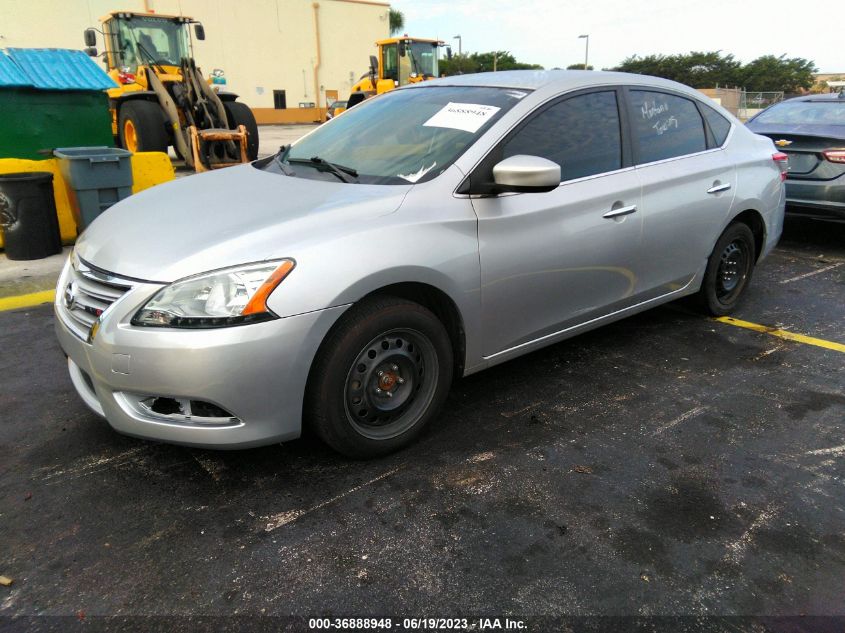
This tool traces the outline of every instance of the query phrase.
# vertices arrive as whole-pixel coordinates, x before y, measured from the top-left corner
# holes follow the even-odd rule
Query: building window
[[[273,90],[274,108],[277,109],[286,109],[286,99],[285,90]]]

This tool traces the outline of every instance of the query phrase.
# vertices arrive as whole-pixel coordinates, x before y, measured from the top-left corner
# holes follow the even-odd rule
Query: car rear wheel
[[[434,314],[421,305],[404,299],[386,296],[369,299],[349,309],[322,345],[310,374],[306,398],[306,417],[318,436],[335,450],[353,458],[367,458],[387,454],[408,445],[437,414],[447,396],[453,373],[453,360],[450,339],[444,327]]]
[[[720,316],[731,313],[740,301],[751,280],[756,258],[754,235],[746,224],[737,222],[728,226],[719,239],[709,259],[701,289],[698,296],[700,305],[711,315]]]
[[[120,145],[131,152],[144,152],[148,151],[167,152],[169,141],[164,118],[161,108],[158,104],[146,101],[130,101],[120,106],[118,126]]]

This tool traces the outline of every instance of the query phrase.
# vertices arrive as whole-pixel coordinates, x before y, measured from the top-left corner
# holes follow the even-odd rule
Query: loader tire
[[[247,132],[247,156],[250,161],[256,160],[258,156],[259,140],[258,127],[254,116],[251,110],[246,104],[234,101],[224,102],[224,108],[225,108],[230,129],[237,129],[239,125],[244,125]]]
[[[125,149],[134,152],[142,152],[153,151],[166,153],[169,145],[169,141],[163,112],[157,103],[146,101],[130,101],[121,106],[119,112],[118,128],[120,145]]]

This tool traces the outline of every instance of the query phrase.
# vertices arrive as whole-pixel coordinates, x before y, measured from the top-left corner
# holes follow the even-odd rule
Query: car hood
[[[118,275],[156,282],[170,282],[187,276],[240,264],[285,257],[296,257],[295,246],[311,240],[322,239],[344,231],[360,230],[378,218],[396,211],[412,185],[375,185],[338,183],[280,175],[245,165],[180,179],[131,196],[110,208],[87,228],[76,243],[77,255],[96,267]]]

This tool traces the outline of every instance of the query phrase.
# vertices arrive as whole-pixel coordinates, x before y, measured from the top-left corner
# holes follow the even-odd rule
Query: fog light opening
[[[188,415],[184,409],[183,405],[177,399],[166,397],[155,397],[149,405],[149,408],[155,413],[162,415],[171,415],[175,414]]]
[[[180,397],[147,395],[129,396],[129,394],[123,394],[123,400],[131,407],[143,415],[164,421],[195,425],[222,425],[241,424],[240,420],[230,412],[211,402]]]
[[[196,400],[191,400],[190,403],[191,411],[191,415],[195,416],[211,418],[233,418],[234,416],[224,409],[212,403]]]

